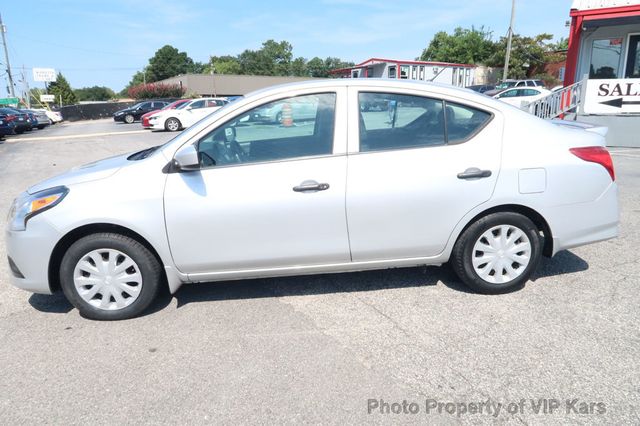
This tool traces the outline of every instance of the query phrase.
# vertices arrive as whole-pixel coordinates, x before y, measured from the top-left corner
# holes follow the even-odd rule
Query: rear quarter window
[[[451,102],[445,101],[446,109],[446,118],[447,144],[458,144],[467,141],[478,133],[488,124],[492,117],[491,113],[479,109],[464,105]]]

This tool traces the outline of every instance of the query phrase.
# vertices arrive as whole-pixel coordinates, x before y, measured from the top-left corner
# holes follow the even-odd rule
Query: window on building
[[[420,66],[419,74],[419,78],[420,80],[424,80],[425,78],[425,68],[424,66]]]
[[[400,78],[403,79],[408,79],[410,67],[407,65],[402,65],[400,68]]]
[[[417,78],[418,67],[416,66],[412,66],[411,74],[411,78],[414,80],[418,79]]]
[[[640,78],[640,34],[630,36],[629,43],[625,75],[625,78]]]
[[[389,66],[388,69],[388,78],[396,78],[397,69],[396,66]]]
[[[359,70],[352,70],[351,77],[354,78],[358,78],[359,76]]]
[[[373,78],[374,76],[374,68],[372,67],[368,67],[367,70],[367,75],[365,75],[369,78]]]
[[[618,73],[622,50],[622,38],[612,38],[608,39],[593,40],[589,77],[596,79],[609,79],[618,78]]]

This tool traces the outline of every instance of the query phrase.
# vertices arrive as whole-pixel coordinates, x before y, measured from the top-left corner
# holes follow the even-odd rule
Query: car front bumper
[[[49,280],[49,263],[55,246],[63,235],[47,221],[44,216],[38,215],[29,220],[25,231],[16,231],[6,230],[5,237],[7,255],[11,262],[11,283],[18,288],[35,293],[48,294],[52,293]]]

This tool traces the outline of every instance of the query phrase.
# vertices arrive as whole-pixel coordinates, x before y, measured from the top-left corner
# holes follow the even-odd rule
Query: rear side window
[[[360,151],[363,152],[440,145],[445,143],[443,103],[439,100],[423,97],[396,94],[374,93],[361,92],[359,96],[360,118]]]
[[[490,113],[464,105],[445,101],[446,109],[446,118],[447,144],[456,144],[466,141],[480,131],[490,120],[492,116]]]
[[[359,96],[360,118],[360,152],[370,152],[397,149],[414,148],[462,143],[477,134],[490,120],[492,116],[490,113],[464,105],[426,97],[405,95],[361,92]]]

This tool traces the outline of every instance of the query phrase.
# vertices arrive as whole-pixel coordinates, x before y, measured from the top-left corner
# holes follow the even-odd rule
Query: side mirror
[[[174,158],[174,165],[178,170],[185,171],[192,171],[200,169],[200,164],[198,154],[196,149],[194,145],[190,144],[181,148],[175,153]]]

